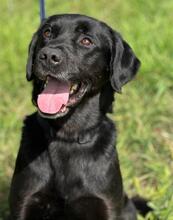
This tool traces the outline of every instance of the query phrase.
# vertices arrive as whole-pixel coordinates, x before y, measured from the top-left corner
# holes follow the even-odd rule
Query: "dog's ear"
[[[28,81],[31,81],[33,77],[33,69],[32,71],[33,67],[33,64],[35,49],[38,37],[37,38],[37,34],[36,32],[33,36],[33,37],[29,46],[28,57],[26,68],[26,77]]]
[[[122,38],[118,33],[114,32],[112,33],[114,37],[112,38],[113,40],[111,59],[111,63],[110,72],[111,70],[110,80],[112,87],[116,92],[121,93],[121,89],[123,85],[130,81],[136,74],[140,66],[140,62],[138,58],[136,56],[133,51],[130,47]]]

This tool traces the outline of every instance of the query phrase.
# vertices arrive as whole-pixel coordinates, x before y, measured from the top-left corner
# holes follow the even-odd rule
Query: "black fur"
[[[71,107],[66,115],[55,119],[43,118],[37,112],[27,117],[24,122],[21,144],[17,158],[15,171],[12,180],[10,196],[10,216],[11,220],[136,220],[136,210],[131,201],[124,195],[118,157],[115,145],[116,140],[115,136],[116,132],[113,122],[106,115],[107,112],[111,111],[112,103],[114,99],[114,91],[120,92],[122,86],[133,78],[137,71],[140,64],[134,53],[127,43],[122,39],[120,35],[104,23],[88,17],[80,15],[56,15],[49,18],[43,22],[38,30],[34,35],[30,45],[27,68],[27,80],[33,80],[33,102],[36,106],[38,94],[41,92],[43,82],[48,75],[55,77],[59,80],[64,80],[70,82],[82,82],[87,85],[87,89],[83,98],[75,106]],[[58,51],[61,63],[57,66],[40,60],[43,50],[49,51],[53,49]],[[81,45],[81,40],[85,37],[89,38],[93,43],[88,46]],[[47,29],[51,30],[51,36],[44,38],[44,33]]]

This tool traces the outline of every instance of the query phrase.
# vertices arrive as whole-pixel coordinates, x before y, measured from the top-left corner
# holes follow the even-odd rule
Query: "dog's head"
[[[121,92],[121,87],[134,77],[139,67],[140,63],[129,45],[122,39],[120,35],[104,23],[88,17],[80,15],[56,15],[50,17],[43,22],[38,30],[34,35],[29,48],[29,53],[27,67],[27,81],[34,80],[33,100],[42,116],[50,118],[54,118],[61,117],[65,115],[80,102],[88,96],[98,92],[107,84],[111,85],[112,89],[117,92]]]

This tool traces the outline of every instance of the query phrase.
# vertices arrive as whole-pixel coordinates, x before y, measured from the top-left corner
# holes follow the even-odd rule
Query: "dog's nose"
[[[60,49],[48,48],[44,48],[40,51],[39,55],[39,59],[44,62],[48,62],[50,64],[55,66],[60,64],[62,61],[62,53]]]

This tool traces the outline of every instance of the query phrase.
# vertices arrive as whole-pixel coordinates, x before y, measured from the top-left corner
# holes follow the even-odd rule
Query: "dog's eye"
[[[43,33],[43,36],[46,38],[50,38],[51,36],[51,30],[50,29],[46,29]]]
[[[88,38],[83,38],[80,42],[81,44],[85,46],[89,46],[93,44],[93,42]]]

